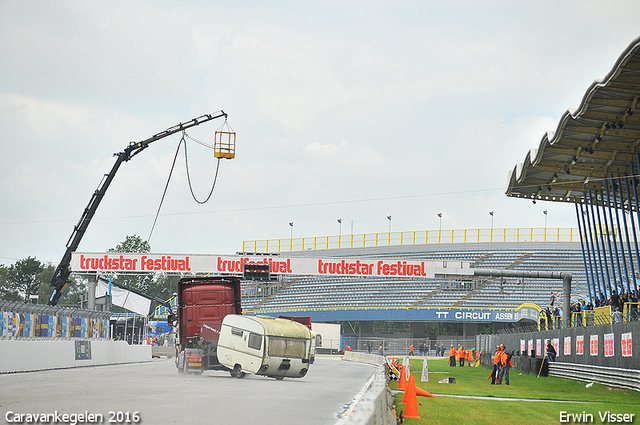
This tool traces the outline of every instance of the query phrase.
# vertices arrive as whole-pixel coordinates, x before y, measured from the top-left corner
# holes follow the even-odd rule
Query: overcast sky
[[[508,174],[559,120],[564,110],[577,107],[589,85],[609,72],[618,56],[640,33],[639,1],[397,1],[393,2],[335,1],[227,2],[205,1],[0,1],[0,265],[31,256],[56,265],[62,257],[67,240],[98,184],[130,141],[141,141],[182,121],[223,109],[229,115],[228,123],[237,133],[236,159],[222,161],[215,191],[210,201],[202,206],[191,199],[181,152],[150,244],[155,253],[232,254],[242,249],[242,240],[288,238],[294,221],[294,237],[336,235],[342,218],[342,234],[388,231],[390,214],[393,231],[437,230],[442,212],[442,229],[490,228],[489,211],[494,211],[494,227],[544,227],[543,210],[548,210],[548,227],[576,227],[573,205],[530,201],[505,197]],[[157,142],[129,162],[122,165],[77,251],[104,252],[133,234],[148,238],[180,137],[178,133]],[[188,144],[191,175],[196,195],[206,197],[217,165],[211,151],[192,142]],[[212,144],[214,131],[224,123],[220,119],[187,131],[192,136]]]

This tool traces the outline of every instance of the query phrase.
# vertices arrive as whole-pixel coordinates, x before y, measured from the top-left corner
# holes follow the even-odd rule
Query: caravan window
[[[304,358],[306,346],[306,340],[302,339],[296,339],[270,336],[269,339],[269,345],[268,352],[269,356],[277,357],[300,358]]]
[[[232,335],[243,337],[243,333],[242,329],[232,327],[231,330]]]
[[[248,347],[254,349],[259,350],[261,349],[262,341],[262,335],[257,334],[253,333],[249,333]]]

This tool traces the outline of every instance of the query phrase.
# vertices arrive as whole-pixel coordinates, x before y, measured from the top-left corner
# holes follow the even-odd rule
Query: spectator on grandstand
[[[449,353],[449,363],[450,367],[456,367],[456,354],[457,352],[453,344],[451,347]]]
[[[547,329],[549,330],[553,329],[552,316],[552,314],[549,308],[547,306],[545,313],[547,321]]]
[[[623,315],[620,309],[620,307],[617,307],[612,315],[612,323],[615,324],[619,323],[623,323]]]
[[[556,329],[560,329],[561,327],[561,313],[558,307],[556,307],[553,313],[554,317],[554,326]]]
[[[579,303],[575,303],[573,307],[572,312],[576,314],[574,314],[575,322],[575,326],[582,326],[582,305]],[[584,302],[585,301],[581,302],[584,303]]]
[[[551,296],[549,305],[552,307],[554,307],[554,302],[555,304],[556,297],[553,291],[551,291]]]
[[[616,309],[621,307],[621,300],[619,295],[618,295],[616,290],[613,290],[613,291],[610,298],[612,311],[615,311]]]
[[[638,300],[635,291],[631,291],[629,296],[630,310],[630,320],[633,321],[637,321],[638,319]]]
[[[546,350],[547,352],[547,358],[549,362],[555,362],[556,354],[557,354],[554,346],[551,340],[549,340],[547,344]]]
[[[507,352],[506,348],[503,343],[501,345],[500,370],[497,385],[501,385],[504,377],[505,385],[509,385],[509,371],[512,364],[512,360],[511,360],[513,353],[511,352]]]

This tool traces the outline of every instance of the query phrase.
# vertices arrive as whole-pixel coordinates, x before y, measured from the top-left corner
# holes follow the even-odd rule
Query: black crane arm
[[[121,152],[114,154],[117,158],[110,172],[104,176],[98,187],[92,196],[80,219],[76,225],[67,243],[65,254],[56,269],[50,283],[55,288],[48,303],[49,305],[54,306],[57,304],[68,281],[70,273],[71,254],[76,251],[84,234],[107,190],[119,168],[122,163],[128,161],[133,157],[148,147],[151,143],[176,133],[220,117],[228,117],[224,111],[219,111],[216,113],[203,115],[185,123],[181,123],[140,142],[132,142]]]

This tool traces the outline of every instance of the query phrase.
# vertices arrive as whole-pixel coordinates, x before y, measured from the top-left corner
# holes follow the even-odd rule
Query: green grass
[[[584,383],[559,378],[545,377],[536,378],[535,374],[523,374],[513,368],[510,372],[510,385],[490,385],[488,378],[491,369],[484,367],[460,367],[452,368],[448,366],[448,358],[429,361],[429,382],[420,382],[422,363],[422,359],[411,359],[411,368],[417,386],[433,394],[440,394],[523,399],[556,400],[567,401],[562,403],[539,401],[534,402],[466,399],[450,397],[418,397],[420,419],[405,419],[405,425],[426,423],[463,425],[468,424],[493,424],[500,423],[527,424],[551,424],[560,423],[560,411],[578,415],[584,412],[592,414],[594,419],[592,423],[602,423],[598,412],[627,413],[635,415],[633,423],[640,424],[640,393],[632,390],[613,390],[595,383],[591,388],[586,388]],[[439,384],[438,380],[453,376],[456,380],[456,384]],[[399,412],[405,409],[400,403],[404,394],[400,393],[394,397]],[[390,381],[389,385],[392,390],[398,389],[398,381]],[[590,402],[585,404],[576,402]]]

